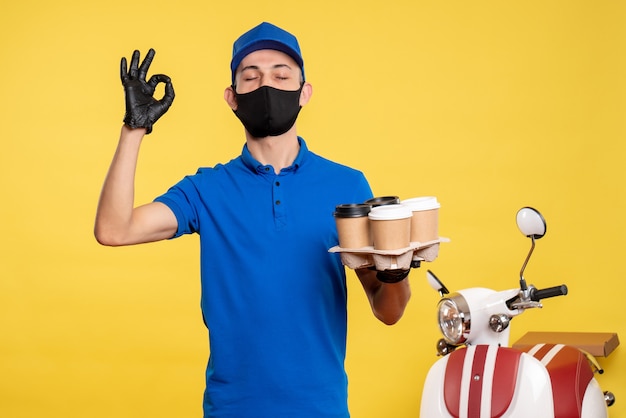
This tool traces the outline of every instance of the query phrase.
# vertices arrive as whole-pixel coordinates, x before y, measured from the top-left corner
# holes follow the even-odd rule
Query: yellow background
[[[224,162],[240,153],[244,132],[221,96],[230,79],[228,67],[232,42],[240,33],[266,19],[297,34],[304,52],[307,77],[314,87],[313,99],[300,115],[299,130],[314,152],[363,170],[377,195],[396,194],[403,198],[435,194],[441,203],[440,233],[453,241],[442,246],[438,260],[411,273],[413,297],[401,322],[390,328],[376,322],[352,271],[349,275],[349,345],[350,405],[354,418],[417,417],[424,376],[435,358],[437,294],[426,285],[425,270],[431,267],[451,290],[473,286],[514,287],[529,244],[515,228],[515,211],[526,204],[540,209],[548,222],[548,234],[539,244],[525,277],[540,288],[567,282],[569,296],[546,301],[544,309],[529,312],[512,322],[513,341],[528,331],[554,330],[615,332],[626,339],[624,308],[626,205],[624,162],[626,151],[626,2],[610,0],[448,1],[160,1],[25,1],[3,3],[0,14],[0,182],[1,190],[0,219],[0,417],[199,417],[208,344],[199,309],[198,237],[127,248],[102,248],[91,234],[99,190],[115,148],[124,108],[118,61],[136,49],[158,51],[151,70],[172,76],[177,95],[174,104],[142,146],[137,181],[137,203],[146,202],[198,167]],[[622,346],[601,362],[607,372],[598,381],[618,396],[611,417],[626,417],[626,362]]]

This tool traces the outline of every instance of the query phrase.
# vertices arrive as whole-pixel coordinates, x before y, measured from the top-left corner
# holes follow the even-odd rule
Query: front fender
[[[429,370],[423,389],[419,415],[424,418],[456,418],[474,416],[521,418],[554,418],[550,380],[548,373],[541,363],[530,355],[509,348],[483,345],[460,349],[437,361]]]

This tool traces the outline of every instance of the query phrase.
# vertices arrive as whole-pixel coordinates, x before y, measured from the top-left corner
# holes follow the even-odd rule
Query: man
[[[100,244],[116,246],[150,242],[197,232],[201,238],[202,313],[210,334],[210,357],[206,372],[205,417],[316,417],[348,417],[347,382],[344,366],[346,335],[346,274],[338,256],[327,252],[338,240],[332,212],[337,204],[363,202],[373,196],[363,173],[325,159],[309,151],[305,140],[297,135],[295,122],[300,109],[311,99],[312,87],[306,80],[299,44],[293,35],[269,23],[262,23],[241,36],[233,45],[231,86],[225,89],[224,98],[244,126],[246,141],[241,155],[227,163],[199,169],[194,176],[189,175],[153,202],[133,208],[134,176],[141,140],[170,106],[175,96],[170,78],[162,74],[145,79],[155,53],[152,49],[139,67],[139,51],[134,52],[129,69],[122,58],[121,75],[126,95],[126,114],[117,149],[103,187],[96,217],[95,235]],[[410,297],[407,271],[378,272],[359,268],[358,275],[376,317],[388,325],[399,320]],[[152,97],[157,83],[165,83],[165,96],[159,101]]]

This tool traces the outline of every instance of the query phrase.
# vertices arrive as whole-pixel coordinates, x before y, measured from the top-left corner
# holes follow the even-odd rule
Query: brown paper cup
[[[412,213],[407,207],[399,204],[374,207],[369,214],[374,250],[393,250],[408,247],[410,243],[410,233]]]
[[[423,243],[439,239],[439,225],[438,225],[440,205],[435,197],[421,197],[419,198],[407,199],[402,201],[402,204],[408,207],[412,210],[411,227],[411,242],[419,242]]]
[[[367,200],[363,203],[373,207],[395,204],[399,204],[400,200],[398,196],[378,196],[380,197],[375,197]]]
[[[370,229],[369,220],[367,216],[363,217],[355,218],[344,218],[336,217],[335,219],[337,228],[339,244],[340,248],[360,248],[372,245],[372,242],[370,236]]]
[[[351,248],[353,249],[371,246],[372,244],[368,214],[372,208],[364,204],[344,204],[337,206],[334,214],[338,234],[339,246],[342,248]]]

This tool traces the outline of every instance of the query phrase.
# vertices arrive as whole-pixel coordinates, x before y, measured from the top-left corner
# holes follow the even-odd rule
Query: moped
[[[444,337],[437,342],[438,355],[443,356],[429,369],[423,390],[420,411],[421,418],[490,418],[495,417],[524,418],[603,418],[608,416],[607,407],[613,404],[615,399],[612,393],[602,391],[594,375],[603,371],[594,357],[577,347],[560,344],[542,344],[516,349],[509,347],[510,321],[528,309],[542,307],[542,300],[567,294],[567,287],[562,285],[540,290],[526,283],[524,271],[533,252],[536,241],[546,234],[546,223],[542,215],[534,208],[526,207],[517,212],[517,225],[521,232],[531,240],[531,247],[520,271],[519,288],[500,291],[483,288],[470,288],[450,293],[432,271],[427,272],[428,282],[442,296],[437,306],[439,328]]]

